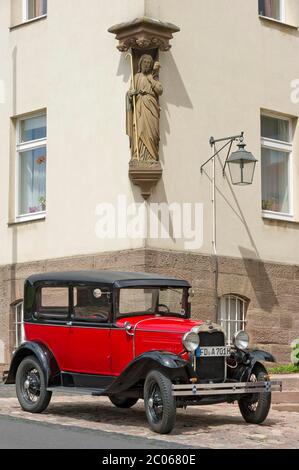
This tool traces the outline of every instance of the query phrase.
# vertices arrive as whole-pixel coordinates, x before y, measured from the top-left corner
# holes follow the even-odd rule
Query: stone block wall
[[[43,261],[12,266],[4,266],[0,268],[0,339],[4,344],[2,361],[8,363],[14,343],[15,331],[13,312],[10,306],[14,301],[23,297],[23,282],[29,275],[41,272],[77,270],[103,269],[152,272],[186,279],[190,281],[196,293],[192,306],[193,318],[217,320],[217,298],[229,294],[237,294],[249,300],[246,319],[252,345],[257,346],[274,354],[280,362],[290,362],[290,342],[299,336],[299,266],[291,265],[265,263],[260,260],[238,259],[223,257],[215,258],[211,256],[188,252],[181,252],[147,249],[140,249]],[[217,279],[217,296],[215,289],[215,279]]]

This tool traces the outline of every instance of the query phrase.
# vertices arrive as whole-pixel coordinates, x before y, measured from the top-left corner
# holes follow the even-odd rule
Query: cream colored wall
[[[285,6],[286,22],[292,25],[294,25],[298,26],[299,18],[299,4],[297,0],[285,0]]]
[[[165,166],[163,182],[159,186],[155,195],[155,201],[164,198],[168,201],[204,201],[204,244],[202,251],[207,253],[211,251],[212,224],[211,184],[207,176],[200,174],[200,165],[212,154],[208,143],[210,136],[222,137],[245,131],[248,148],[260,160],[260,112],[262,108],[297,117],[299,112],[299,104],[292,104],[290,97],[290,82],[299,77],[299,63],[295,59],[298,53],[299,37],[298,31],[260,20],[257,14],[257,2],[244,0],[215,0],[205,1],[189,0],[186,8],[185,2],[147,0],[146,14],[178,24],[182,30],[175,37],[171,54],[162,55],[162,79],[165,85],[165,93],[161,101],[163,110],[162,125],[162,158]],[[294,196],[296,223],[275,222],[263,220],[261,216],[261,164],[257,165],[254,184],[248,187],[230,187],[230,181],[223,180],[219,164],[217,172],[218,254],[251,257],[294,263],[299,262],[298,237],[299,206],[298,201],[299,163],[299,135],[297,126],[294,141]],[[164,243],[163,248],[173,248],[174,244]],[[211,178],[212,170],[211,164],[206,170]],[[157,243],[151,241],[150,246],[161,246],[161,242]],[[299,15],[293,22],[299,24]],[[182,247],[178,242],[177,248]]]
[[[0,182],[1,194],[0,265],[12,262],[18,262],[119,249],[143,247],[143,241],[119,240],[100,240],[95,236],[96,217],[95,210],[98,203],[116,201],[118,193],[127,194],[130,202],[134,199],[127,174],[129,157],[128,141],[125,132],[125,94],[129,84],[129,68],[116,49],[115,39],[106,29],[123,19],[132,19],[144,13],[144,2],[139,0],[115,0],[112,9],[109,0],[89,0],[87,9],[84,0],[69,1],[50,0],[47,19],[9,31],[10,19],[9,2],[0,2],[5,15],[0,15],[0,29],[7,42],[7,47],[1,48],[0,63],[4,69],[5,83],[8,88],[5,103],[2,107],[0,132],[5,136],[0,142],[1,166]],[[7,227],[13,207],[12,197],[8,200],[8,180],[13,184],[14,178],[13,167],[9,175],[9,155],[12,168],[15,157],[13,131],[12,136],[12,149],[9,153],[10,117],[19,116],[43,108],[47,108],[48,120],[47,221]],[[142,200],[136,187],[136,198]]]
[[[245,0],[188,0],[188,4],[179,0],[113,0],[89,0],[87,9],[84,0],[49,0],[48,18],[9,32],[11,17],[9,2],[0,2],[0,29],[1,41],[0,70],[5,83],[6,99],[0,106],[0,188],[0,264],[140,247],[144,242],[129,240],[98,240],[95,234],[95,206],[101,202],[115,202],[119,193],[128,195],[129,201],[141,201],[139,189],[131,186],[128,176],[129,149],[125,129],[125,94],[129,84],[129,65],[117,50],[115,38],[106,31],[112,25],[144,14],[177,24],[182,31],[174,36],[172,53],[161,53],[162,71],[160,76],[166,90],[162,99],[161,138],[161,158],[164,168],[163,180],[153,194],[152,202],[203,202],[205,219],[203,253],[211,253],[211,184],[207,177],[200,174],[200,164],[212,154],[208,142],[211,135],[218,138],[245,130],[249,149],[260,159],[260,108],[298,117],[299,106],[290,102],[290,81],[299,77],[298,48],[298,31],[260,21],[257,14],[257,2]],[[218,167],[218,253],[227,255],[253,257],[284,262],[299,262],[298,241],[298,224],[264,221],[261,216],[261,167],[258,163],[253,186],[246,188],[231,188]],[[10,117],[21,115],[47,107],[48,122],[47,221],[7,227],[12,207],[12,195],[14,151],[10,151]],[[183,249],[183,242],[147,240],[147,246],[169,249]],[[299,150],[298,135],[296,131],[294,159],[295,189],[299,178],[297,158]],[[296,219],[299,220],[299,207],[296,203]],[[293,2],[292,16],[298,15]],[[299,23],[299,16],[291,22]],[[295,191],[295,202],[299,194]]]
[[[10,26],[15,26],[23,22],[23,7],[24,3],[23,0],[11,0],[10,3],[11,13],[10,22]],[[6,0],[6,3],[9,3],[9,0]]]

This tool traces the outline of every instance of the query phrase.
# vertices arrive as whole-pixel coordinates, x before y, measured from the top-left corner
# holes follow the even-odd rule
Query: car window
[[[39,300],[37,309],[38,317],[43,319],[56,320],[64,320],[68,318],[69,310],[69,289],[66,287],[44,287],[40,289],[39,296]]]
[[[108,290],[94,287],[75,287],[73,290],[73,320],[77,321],[88,322],[97,322],[104,323],[109,321],[109,317],[111,309],[110,294]]]
[[[185,315],[186,311],[184,307],[185,300],[184,299],[184,289],[167,287],[168,288],[126,288],[120,289],[119,304],[119,309],[118,316],[122,316],[131,314],[146,313],[152,314],[157,313],[164,314]]]

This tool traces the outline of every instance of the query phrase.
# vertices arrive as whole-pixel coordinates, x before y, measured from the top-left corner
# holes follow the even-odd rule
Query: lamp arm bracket
[[[223,150],[229,145],[229,151],[227,156],[226,159],[223,171],[224,172],[233,142],[244,138],[244,132],[240,132],[242,134],[229,137],[227,137],[219,139],[214,139],[214,137],[211,137],[209,142],[212,147],[217,143],[227,141],[224,145],[205,162],[201,167],[201,173],[202,173],[205,166],[218,155]]]

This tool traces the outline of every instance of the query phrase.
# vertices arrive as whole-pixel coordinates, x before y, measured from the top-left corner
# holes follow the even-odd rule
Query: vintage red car
[[[68,389],[76,394],[89,392],[94,396],[108,396],[115,407],[130,408],[140,399],[144,400],[146,414],[150,428],[157,433],[169,433],[174,427],[177,408],[192,405],[201,405],[237,401],[244,419],[250,423],[261,423],[266,419],[271,405],[271,390],[281,390],[281,383],[271,382],[262,361],[275,361],[272,355],[264,351],[248,349],[248,334],[243,330],[236,334],[232,345],[227,345],[223,329],[214,323],[191,319],[191,286],[187,281],[150,274],[101,271],[50,273],[32,276],[25,282],[24,311],[26,341],[14,353],[9,371],[4,374],[5,384],[16,384],[17,397],[23,410],[33,413],[43,412],[49,405],[53,391]]]

